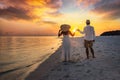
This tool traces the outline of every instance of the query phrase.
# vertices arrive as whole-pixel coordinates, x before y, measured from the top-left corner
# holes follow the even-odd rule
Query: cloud
[[[62,0],[45,0],[48,6],[52,8],[58,8],[62,6]]]
[[[25,20],[33,19],[25,13],[27,13],[27,11],[26,11],[12,7],[9,7],[5,9],[0,9],[0,17],[7,19],[27,19]]]
[[[101,0],[101,1],[95,4],[95,7],[92,11],[96,13],[105,14],[106,14],[105,17],[115,19],[120,18],[120,0]]]
[[[52,13],[48,11],[52,11],[53,14],[54,12],[54,15],[58,15],[59,14],[58,11],[59,7],[62,5],[62,1],[60,0],[3,0],[1,1],[0,2],[0,16],[1,18],[14,20],[15,18],[15,20],[18,19],[30,20],[31,19],[38,19],[36,18],[41,19],[39,18],[43,17],[44,14],[51,15],[51,14]]]
[[[1,2],[0,0],[0,5],[1,3],[3,7],[4,5],[4,8],[8,8],[11,7],[23,9],[28,6],[26,2],[26,0],[2,0]],[[1,7],[0,6],[0,8],[1,8]]]
[[[56,22],[50,21],[43,21],[43,23],[52,24],[58,24]]]
[[[77,0],[77,4],[81,7],[87,8],[91,8],[89,7],[92,6],[91,11],[91,12],[101,15],[105,15],[103,16],[104,18],[115,19],[120,18],[120,8],[119,10],[120,6],[120,0]]]
[[[95,4],[101,0],[76,0],[78,5],[79,6],[88,7]]]

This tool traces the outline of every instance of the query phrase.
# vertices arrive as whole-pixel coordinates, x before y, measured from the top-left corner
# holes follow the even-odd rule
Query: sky
[[[57,35],[59,28],[60,30],[60,25],[65,24],[69,24],[71,27],[71,32],[76,29],[79,28],[81,31],[86,26],[85,22],[88,18],[91,22],[91,24],[95,29],[96,35],[98,36],[102,33],[106,31],[116,30],[120,30],[120,0],[0,0],[0,35]],[[81,34],[77,32],[76,31],[76,35],[81,36]]]

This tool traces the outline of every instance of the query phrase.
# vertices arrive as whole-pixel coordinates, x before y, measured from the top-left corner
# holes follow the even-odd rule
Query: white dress
[[[62,50],[63,48],[62,56],[62,60],[69,61],[71,56],[70,53],[70,49],[71,47],[69,35],[63,35]]]

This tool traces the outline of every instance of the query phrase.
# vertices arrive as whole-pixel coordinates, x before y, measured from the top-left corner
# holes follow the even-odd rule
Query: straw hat
[[[60,27],[62,31],[69,31],[70,27],[70,25],[66,24],[62,24]]]

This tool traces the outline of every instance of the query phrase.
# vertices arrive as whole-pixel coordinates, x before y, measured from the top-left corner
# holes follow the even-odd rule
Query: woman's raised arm
[[[72,37],[73,36],[75,35],[75,32],[73,33],[72,34],[70,30],[69,33]]]
[[[60,29],[58,32],[58,36],[59,38],[62,34],[62,31]]]

